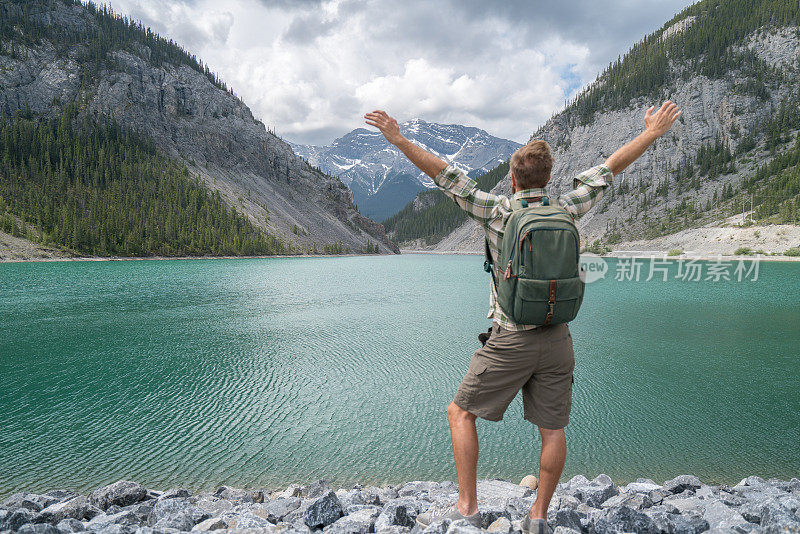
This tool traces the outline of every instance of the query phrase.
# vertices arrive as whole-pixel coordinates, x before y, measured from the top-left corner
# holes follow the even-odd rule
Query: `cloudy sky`
[[[416,117],[435,122],[456,123],[480,127],[492,134],[525,143],[533,131],[616,57],[693,2],[689,0],[566,0],[555,1],[487,0],[387,1],[383,0],[109,0],[115,11],[134,17],[161,34],[170,37],[206,62],[251,108],[255,116],[287,140],[322,145],[363,124],[361,117],[369,109],[385,109],[401,121]]]

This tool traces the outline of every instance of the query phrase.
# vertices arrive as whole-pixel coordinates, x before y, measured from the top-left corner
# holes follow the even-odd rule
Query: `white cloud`
[[[323,144],[363,124],[362,114],[380,107],[402,119],[418,117],[437,122],[452,122],[484,128],[492,134],[524,142],[532,132],[605,65],[642,36],[667,20],[661,13],[653,27],[642,28],[642,11],[651,8],[649,0],[638,0],[637,27],[627,32],[634,37],[612,44],[607,36],[614,28],[602,27],[602,32],[586,32],[582,25],[603,23],[598,18],[571,20],[567,1],[550,8],[550,17],[525,10],[487,11],[484,4],[411,2],[389,4],[375,0],[337,0],[321,2],[270,2],[255,0],[110,0],[115,11],[134,17],[168,38],[172,38],[200,58],[246,101],[256,117],[285,137],[299,142]],[[625,12],[620,6],[607,15],[612,22],[631,9],[629,1]],[[690,0],[666,0],[673,12]],[[577,11],[586,0],[570,0]],[[543,27],[540,19],[551,21]],[[597,53],[598,48],[612,52]]]

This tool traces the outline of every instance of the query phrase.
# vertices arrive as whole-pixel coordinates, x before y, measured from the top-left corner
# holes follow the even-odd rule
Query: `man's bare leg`
[[[542,438],[539,481],[536,499],[528,515],[533,519],[547,519],[547,510],[560,478],[566,460],[566,441],[564,429],[553,430],[538,427]]]
[[[459,496],[457,508],[462,515],[467,516],[473,515],[478,511],[476,481],[477,476],[478,440],[475,421],[477,417],[451,402],[447,409],[447,413],[451,434],[454,458],[457,472]]]

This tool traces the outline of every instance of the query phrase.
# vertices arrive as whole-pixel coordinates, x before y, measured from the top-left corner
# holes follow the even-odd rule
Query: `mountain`
[[[376,220],[382,221],[397,212],[419,192],[435,187],[431,179],[419,170],[400,152],[388,143],[379,131],[359,128],[337,139],[327,146],[320,146],[292,144],[293,151],[307,159],[309,163],[332,175],[337,176],[353,191],[356,204],[364,214]],[[429,151],[456,164],[472,176],[478,176],[506,160],[521,144],[492,136],[483,130],[473,127],[432,123],[419,119],[413,119],[400,125],[401,132],[412,141]]]
[[[396,246],[386,238],[383,227],[357,212],[352,193],[339,179],[314,169],[252,115],[250,109],[193,55],[131,20],[79,0],[0,0],[0,114],[5,118],[2,150],[6,159],[0,173],[0,228],[43,243],[69,247],[85,254],[142,255],[284,253],[397,252]],[[12,137],[23,132],[29,142],[13,144]]]
[[[613,63],[567,106],[534,132],[531,138],[547,139],[554,151],[555,163],[550,189],[552,195],[569,190],[574,174],[599,163],[641,131],[645,108],[671,98],[684,110],[675,126],[620,176],[599,206],[579,221],[584,241],[610,245],[636,241],[642,247],[650,240],[692,228],[711,236],[703,227],[730,224],[729,216],[751,211],[749,224],[800,224],[800,145],[797,135],[800,124],[800,83],[800,3],[775,0],[703,0],[683,10],[660,29],[633,46],[625,56]],[[482,234],[473,222],[465,222],[435,245],[438,250],[482,251]],[[492,190],[509,195],[510,181],[507,175]],[[431,207],[422,206],[411,216],[422,218]],[[787,249],[796,243],[773,244]],[[424,247],[422,241],[407,244]],[[435,234],[433,227],[425,235]]]

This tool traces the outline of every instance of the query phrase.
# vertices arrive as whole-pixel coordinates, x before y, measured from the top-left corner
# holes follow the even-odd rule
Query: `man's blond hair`
[[[543,140],[534,140],[515,151],[510,160],[510,169],[513,174],[518,189],[540,188],[545,186],[549,180],[554,160],[548,143]]]

